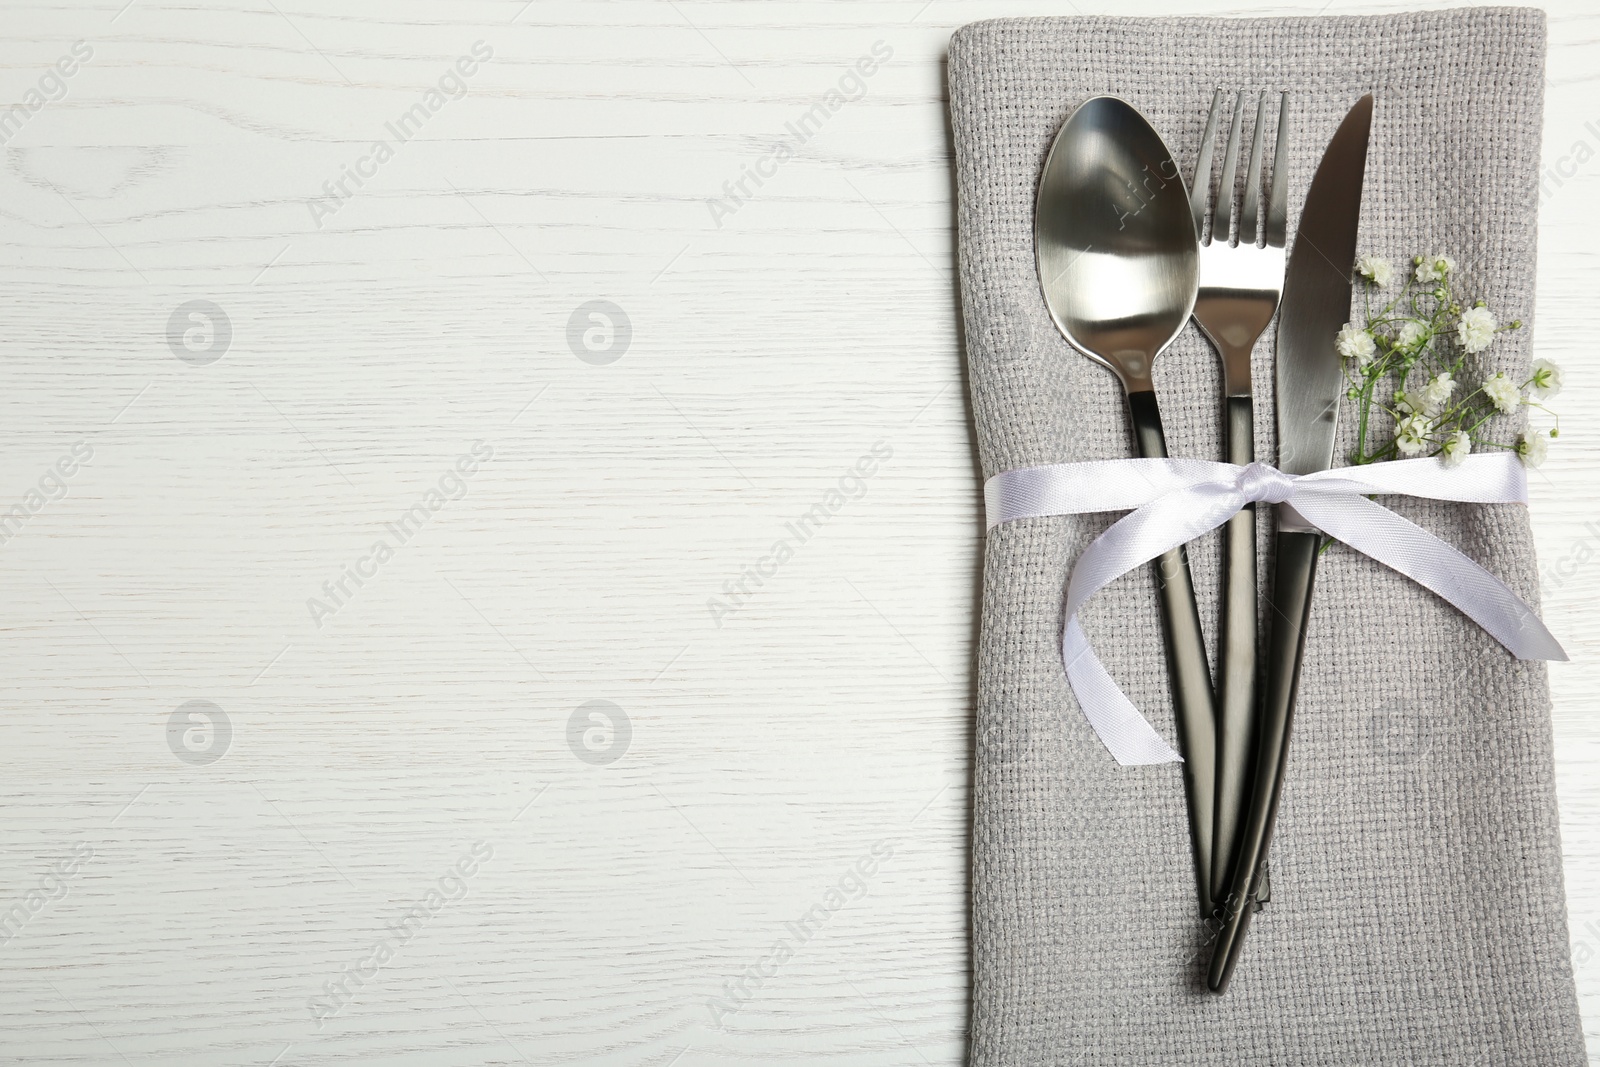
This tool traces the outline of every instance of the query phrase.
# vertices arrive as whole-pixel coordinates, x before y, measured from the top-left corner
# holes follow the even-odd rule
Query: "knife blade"
[[[1332,464],[1340,397],[1347,387],[1334,339],[1349,317],[1363,183],[1374,101],[1370,92],[1352,106],[1328,144],[1308,191],[1287,267],[1277,337],[1276,372],[1280,470],[1297,475],[1328,469]],[[1226,926],[1218,937],[1207,979],[1212,992],[1225,992],[1239,958],[1272,835],[1281,794],[1303,650],[1322,534],[1288,505],[1276,505],[1277,537],[1265,682],[1260,703],[1254,778],[1249,803],[1243,818],[1225,910]]]

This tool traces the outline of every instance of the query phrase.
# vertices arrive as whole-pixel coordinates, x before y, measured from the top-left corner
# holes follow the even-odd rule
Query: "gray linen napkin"
[[[1058,646],[1068,564],[1115,516],[1020,520],[988,535],[983,597],[974,836],[974,1067],[1039,1065],[1582,1064],[1584,1052],[1569,959],[1553,778],[1548,693],[1543,665],[1518,662],[1445,602],[1339,544],[1321,560],[1291,760],[1273,855],[1274,900],[1256,920],[1230,992],[1221,999],[1203,991],[1209,933],[1196,914],[1179,766],[1119,768],[1086,725],[1063,677]],[[1112,375],[1070,349],[1051,325],[1035,279],[1031,225],[1036,177],[1054,133],[1075,106],[1097,92],[1123,96],[1150,117],[1189,176],[1214,86],[1293,91],[1290,234],[1319,154],[1346,108],[1369,89],[1377,100],[1359,247],[1403,264],[1415,253],[1451,253],[1468,294],[1485,298],[1503,321],[1532,318],[1545,21],[1538,10],[1496,8],[1385,16],[1263,20],[1064,18],[989,21],[960,29],[949,49],[950,103],[958,170],[961,285],[975,414],[984,475],[1019,466],[1132,455],[1123,398]],[[1174,738],[1152,583],[1142,568],[1089,602],[1083,624],[1109,669],[1165,737]],[[1536,604],[1536,571],[1526,509],[1384,501],[1463,550]],[[1191,325],[1156,366],[1171,453],[1221,459],[1219,362]],[[1257,351],[1257,456],[1275,458],[1270,331]],[[1191,549],[1204,620],[1215,639],[1219,551],[1216,538]],[[1532,330],[1501,335],[1483,356],[1484,371],[1526,369]]]

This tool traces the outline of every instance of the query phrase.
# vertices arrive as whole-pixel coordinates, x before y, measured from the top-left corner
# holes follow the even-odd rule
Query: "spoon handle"
[[[1213,839],[1215,813],[1216,729],[1212,680],[1185,549],[1181,545],[1154,560],[1154,575],[1159,594],[1163,633],[1180,748],[1184,757],[1184,776],[1202,919],[1212,917]],[[1156,396],[1153,390],[1129,391],[1129,408],[1138,452],[1142,458],[1166,458],[1167,452]]]

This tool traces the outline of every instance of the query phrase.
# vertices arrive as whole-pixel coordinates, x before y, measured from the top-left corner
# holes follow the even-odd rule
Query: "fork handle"
[[[1241,815],[1250,785],[1252,752],[1256,730],[1255,700],[1258,627],[1256,513],[1254,502],[1228,520],[1224,532],[1224,584],[1217,720],[1217,764],[1213,878],[1213,899],[1224,900],[1230,883]],[[1254,460],[1252,396],[1236,395],[1226,398],[1226,449],[1228,462],[1244,467]]]
[[[1202,919],[1212,916],[1213,838],[1215,819],[1215,755],[1216,729],[1212,680],[1185,549],[1181,545],[1154,560],[1154,574],[1159,596],[1163,634],[1179,742],[1184,758],[1183,770]],[[1157,400],[1153,389],[1128,392],[1129,409],[1138,451],[1142,458],[1166,458],[1167,453]]]

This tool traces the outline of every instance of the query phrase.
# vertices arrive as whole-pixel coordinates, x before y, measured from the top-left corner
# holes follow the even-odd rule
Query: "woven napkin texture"
[[[1198,916],[1179,765],[1120,768],[1088,728],[1063,677],[1059,646],[1068,565],[1115,516],[1018,520],[988,534],[983,592],[975,780],[972,1064],[976,1067],[1127,1065],[1565,1065],[1585,1062],[1568,949],[1545,668],[1514,658],[1445,602],[1338,543],[1320,561],[1287,781],[1273,851],[1273,902],[1256,919],[1230,992],[1218,998],[1203,989],[1210,934]],[[1097,18],[1006,19],[965,26],[951,41],[948,84],[958,176],[961,288],[977,435],[985,477],[1018,466],[1132,456],[1124,398],[1112,375],[1069,347],[1050,322],[1036,278],[1032,226],[1037,174],[1060,124],[1087,97],[1108,92],[1130,101],[1156,125],[1189,179],[1214,87],[1292,91],[1289,239],[1320,154],[1345,111],[1367,90],[1377,94],[1359,246],[1406,266],[1414,253],[1452,254],[1464,294],[1484,298],[1503,321],[1533,319],[1536,201],[1546,27],[1535,9],[1485,8],[1387,16],[1244,20]],[[1143,567],[1090,601],[1082,622],[1109,670],[1167,739],[1174,732],[1153,581]],[[1388,498],[1384,502],[1456,545],[1536,605],[1536,571],[1527,513],[1521,506],[1462,506]],[[1155,366],[1171,454],[1222,459],[1220,362],[1191,324]],[[1271,327],[1256,350],[1257,457],[1275,458]],[[1190,548],[1203,619],[1215,642],[1221,545],[1216,535]],[[1499,335],[1478,369],[1526,372],[1532,329]],[[1270,574],[1270,521],[1261,522],[1262,575]],[[1520,427],[1509,417],[1487,428],[1507,440]],[[1347,454],[1355,429],[1346,418],[1337,455]]]

